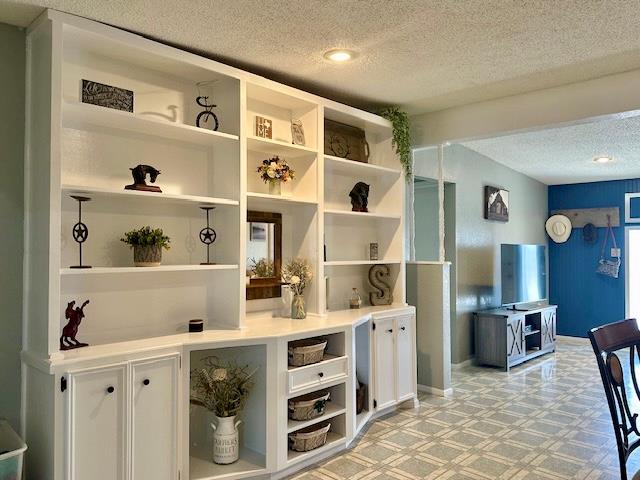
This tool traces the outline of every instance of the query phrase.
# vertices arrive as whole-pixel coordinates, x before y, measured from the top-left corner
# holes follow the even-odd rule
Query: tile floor
[[[398,480],[417,479],[459,480],[484,479],[545,480],[571,479],[610,480],[619,479],[618,463],[612,427],[593,353],[587,342],[560,341],[557,352],[516,368],[508,374],[495,369],[468,366],[455,370],[453,375],[454,393],[451,398],[443,398],[421,395],[421,407],[391,414],[373,422],[348,451],[290,477],[296,480],[331,480],[354,479]],[[640,468],[640,462],[634,462],[633,467]]]

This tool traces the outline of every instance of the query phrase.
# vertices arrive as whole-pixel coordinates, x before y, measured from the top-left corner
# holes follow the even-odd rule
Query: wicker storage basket
[[[326,404],[330,397],[330,391],[319,391],[288,400],[289,419],[300,421],[310,420],[324,414],[325,410]]]
[[[324,352],[328,341],[321,339],[304,339],[301,340],[289,342],[288,353],[289,366],[299,367],[319,362],[323,360]]]
[[[328,433],[331,427],[331,422],[327,423],[322,423],[302,429],[289,435],[289,448],[294,451],[305,452],[321,447],[326,443]]]

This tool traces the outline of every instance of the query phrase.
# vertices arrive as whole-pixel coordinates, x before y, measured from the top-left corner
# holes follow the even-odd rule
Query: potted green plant
[[[134,262],[135,266],[144,267],[160,266],[162,258],[162,248],[170,249],[170,238],[164,234],[163,230],[159,228],[153,229],[149,226],[145,226],[125,233],[121,241],[129,245],[134,251]]]
[[[291,318],[296,319],[302,319],[306,318],[306,310],[304,296],[304,290],[308,285],[313,277],[311,267],[308,261],[302,258],[295,258],[290,260],[287,264],[282,267],[282,281],[289,286],[293,295],[291,306]]]
[[[295,170],[292,169],[285,160],[276,155],[272,158],[263,160],[257,169],[261,179],[269,185],[269,193],[275,195],[281,195],[281,183],[289,182],[295,178]]]
[[[409,119],[407,113],[401,110],[397,107],[392,106],[383,109],[379,112],[381,116],[389,120],[392,124],[393,136],[392,143],[395,148],[400,160],[400,162],[404,170],[407,181],[412,181],[412,168],[411,145],[412,143]]]
[[[254,384],[254,375],[258,368],[251,370],[249,365],[239,366],[233,361],[225,361],[213,356],[203,358],[203,367],[191,371],[191,403],[204,407],[215,416],[215,422],[209,423],[214,432],[213,437],[213,462],[219,464],[231,464],[239,459],[239,438],[237,426],[242,422],[236,419],[243,409]]]
[[[250,265],[250,269],[253,277],[258,278],[271,278],[275,276],[275,266],[273,261],[267,260],[265,257],[258,260],[252,257],[249,261]]]

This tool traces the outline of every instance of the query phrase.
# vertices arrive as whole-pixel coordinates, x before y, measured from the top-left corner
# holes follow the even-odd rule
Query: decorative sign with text
[[[134,97],[134,92],[129,90],[83,79],[82,82],[82,90],[81,95],[82,99],[82,103],[86,103],[133,113]]]

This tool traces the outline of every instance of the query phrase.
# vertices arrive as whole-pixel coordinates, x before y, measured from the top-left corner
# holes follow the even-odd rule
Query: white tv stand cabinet
[[[547,305],[529,309],[525,311],[502,308],[475,313],[475,339],[476,363],[480,365],[487,365],[501,367],[507,372],[512,367],[545,354],[555,351],[556,331],[556,313],[557,307],[553,305]]]

